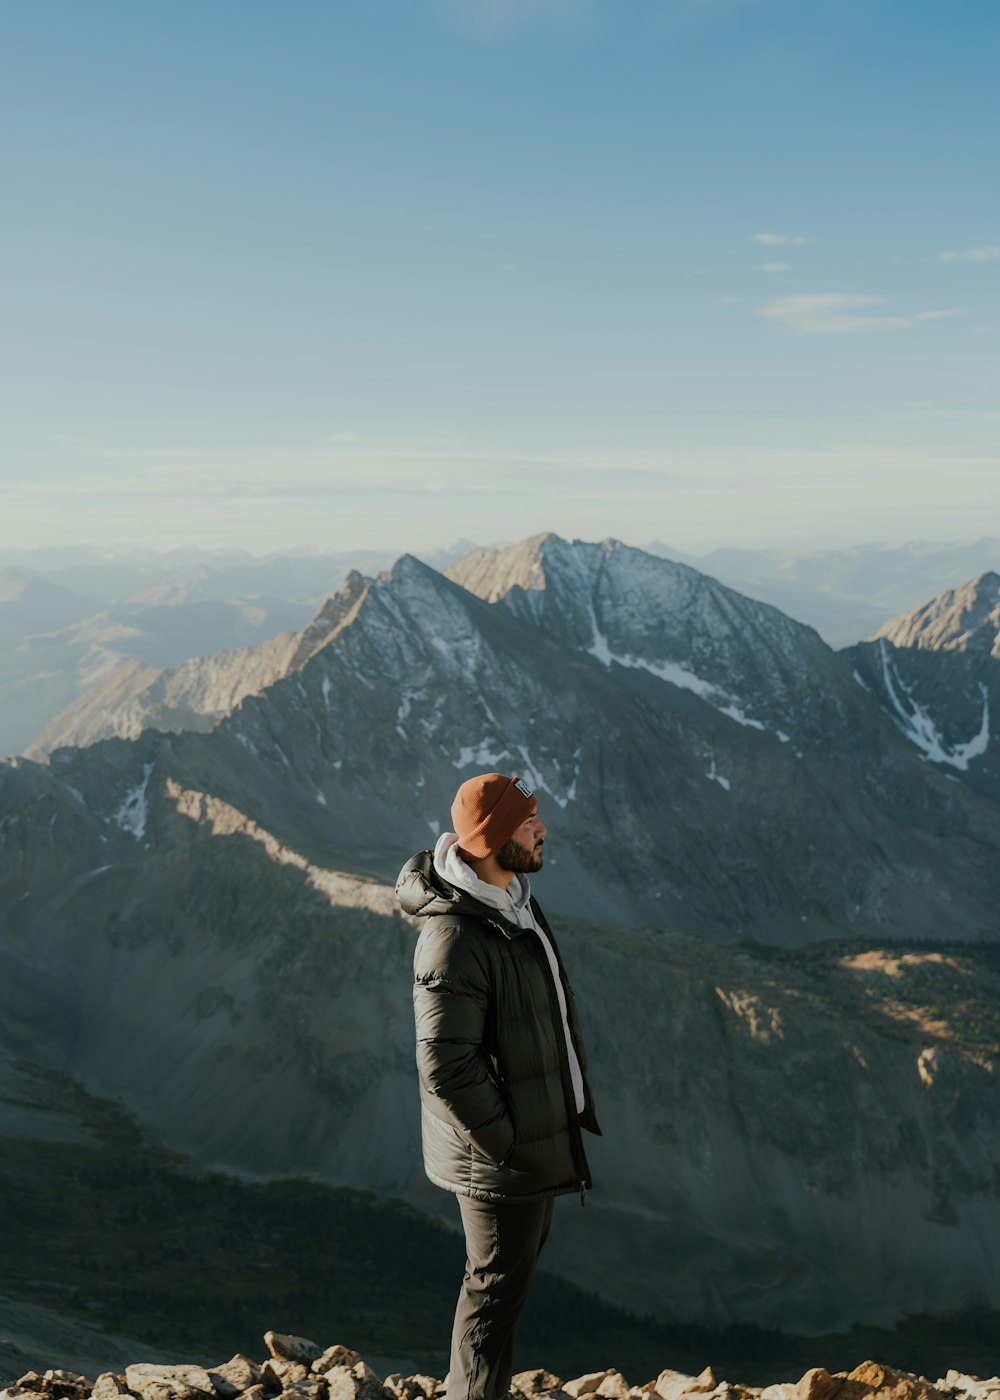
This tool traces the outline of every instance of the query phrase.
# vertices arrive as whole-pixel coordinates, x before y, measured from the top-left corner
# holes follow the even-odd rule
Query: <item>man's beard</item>
[[[516,874],[536,872],[542,868],[543,860],[540,846],[535,849],[529,849],[521,845],[511,838],[496,853],[496,860],[501,869]]]

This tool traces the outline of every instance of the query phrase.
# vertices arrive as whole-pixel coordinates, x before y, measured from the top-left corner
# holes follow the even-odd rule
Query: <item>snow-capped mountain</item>
[[[598,659],[604,666],[640,670],[676,688],[690,691],[738,725],[775,733],[780,742],[789,742],[789,730],[823,736],[830,743],[843,722],[842,693],[846,694],[841,668],[828,648],[813,631],[770,606],[748,599],[685,564],[655,557],[611,539],[599,544],[566,541],[547,533],[505,550],[477,549],[446,570],[447,576],[488,601],[500,601],[516,615],[538,625],[574,649]]]
[[[943,920],[956,938],[990,926],[999,885],[982,849],[1000,845],[998,814],[928,765],[814,632],[683,567],[616,545],[570,545],[549,535],[516,551],[524,582],[512,583],[514,555],[501,553],[493,603],[407,556],[372,583],[357,577],[317,620],[315,635],[286,642],[280,677],[243,701],[208,734],[143,735],[140,743],[58,751],[49,770],[20,770],[79,793],[90,818],[109,841],[140,787],[151,814],[164,799],[166,778],[221,798],[317,862],[333,853],[344,869],[388,880],[409,848],[431,841],[446,819],[454,788],[464,775],[490,769],[520,772],[542,793],[555,833],[546,884],[556,912],[614,923],[663,923],[700,935],[791,943],[839,934],[939,935]]]
[[[843,653],[853,661],[857,680],[876,696],[896,726],[930,764],[1000,801],[1000,575],[989,571],[903,615],[886,622],[873,638]]]

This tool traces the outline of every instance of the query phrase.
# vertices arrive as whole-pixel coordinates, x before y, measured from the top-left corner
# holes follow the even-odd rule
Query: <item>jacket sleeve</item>
[[[510,1155],[514,1142],[514,1127],[500,1090],[488,1072],[485,1039],[490,993],[490,977],[487,959],[475,935],[451,920],[429,921],[417,942],[414,959],[414,1002],[417,1066],[425,1107],[467,1137],[478,1150],[499,1165]]]

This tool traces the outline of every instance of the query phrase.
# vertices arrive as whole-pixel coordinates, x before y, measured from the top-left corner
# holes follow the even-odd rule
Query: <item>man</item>
[[[511,1379],[514,1330],[551,1222],[554,1196],[591,1187],[580,1127],[599,1134],[574,1000],[552,934],[529,888],[528,874],[541,870],[546,829],[538,815],[536,798],[524,780],[490,772],[461,784],[451,809],[454,830],[405,864],[395,888],[401,909],[423,921],[414,956],[414,996],[424,1164],[429,1179],[458,1196],[466,1243],[467,1265],[456,1311],[446,1400],[503,1400]]]

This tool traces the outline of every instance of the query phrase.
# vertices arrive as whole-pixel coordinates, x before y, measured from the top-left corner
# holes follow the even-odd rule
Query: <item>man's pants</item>
[[[466,1270],[456,1310],[446,1400],[500,1400],[507,1394],[511,1377],[515,1326],[525,1301],[538,1258],[550,1229],[554,1199],[496,1204],[458,1196],[468,1253]]]

